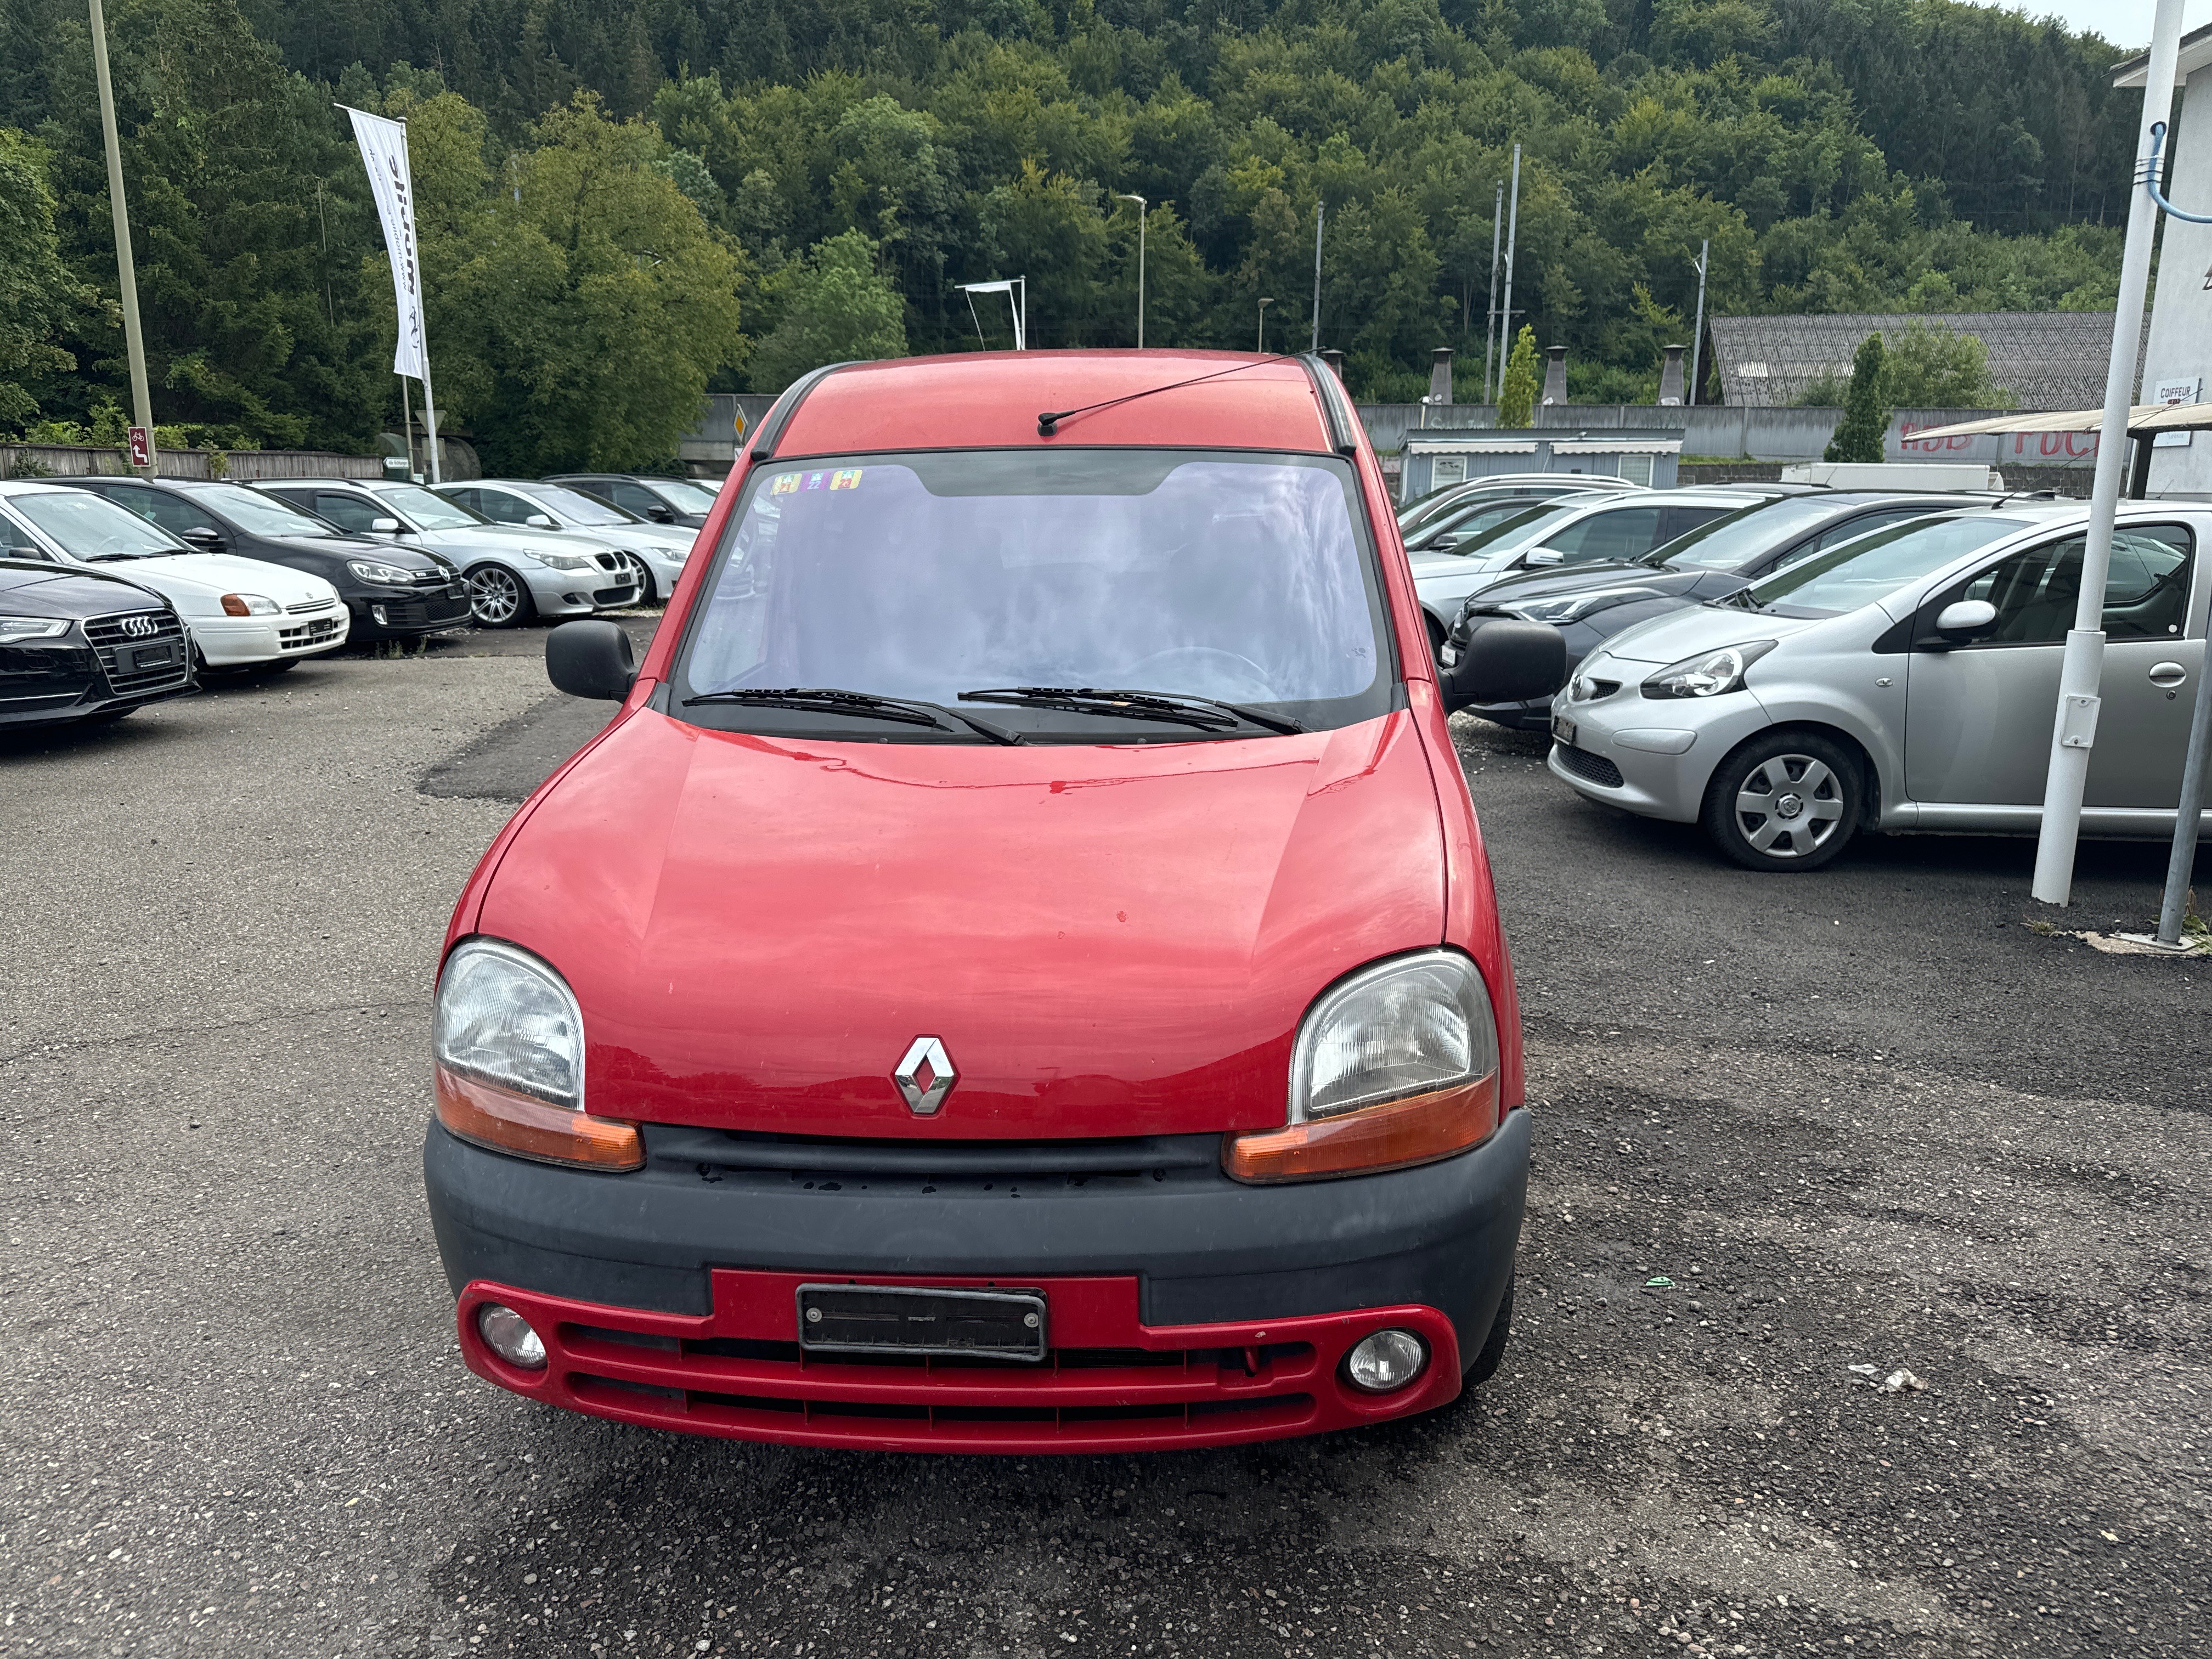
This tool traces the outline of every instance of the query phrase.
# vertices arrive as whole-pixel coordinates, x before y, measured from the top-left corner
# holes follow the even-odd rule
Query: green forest
[[[1542,343],[1567,344],[1575,398],[1649,401],[1665,342],[1687,339],[1699,242],[1710,239],[1711,312],[2104,308],[2113,303],[2137,95],[2110,88],[2115,45],[2014,13],[1935,0],[111,0],[106,9],[155,411],[170,442],[362,449],[400,417],[391,289],[365,177],[338,102],[409,120],[436,389],[444,415],[501,471],[662,462],[708,389],[774,390],[823,361],[1010,344],[1003,299],[972,313],[959,283],[1026,276],[1033,346],[1133,344],[1139,196],[1146,198],[1147,344],[1251,348],[1264,297],[1269,347],[1303,347],[1310,336],[1316,205],[1327,204],[1319,331],[1363,400],[1418,398],[1433,347],[1458,349],[1464,398],[1480,378],[1497,185],[1524,146],[1514,302]],[[0,0],[0,434],[118,441],[127,402],[115,258],[84,0]]]

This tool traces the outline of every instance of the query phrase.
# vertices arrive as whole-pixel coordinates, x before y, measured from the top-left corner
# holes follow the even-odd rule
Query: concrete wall
[[[379,477],[384,475],[381,458],[320,452],[179,450],[157,447],[155,459],[157,477],[204,479],[220,477],[242,482],[305,477]],[[0,444],[0,477],[125,476],[131,471],[121,451],[95,447]],[[224,468],[216,469],[215,455],[223,456]]]
[[[1601,430],[1625,428],[1682,431],[1684,456],[1780,463],[1820,460],[1842,417],[1840,410],[1808,408],[1662,407],[1646,405],[1553,404],[1536,410],[1536,428]],[[1905,447],[1911,430],[1984,418],[2003,410],[1905,410],[1894,411],[1885,447],[1889,459],[1989,459],[2002,465],[2001,447],[2015,444],[2012,438],[1954,441],[1984,444],[1989,454],[1945,452],[1940,458]],[[1401,448],[1407,432],[1421,429],[1422,407],[1418,404],[1360,405],[1359,412],[1378,450]],[[2048,452],[2016,457],[2015,463],[2045,465],[2094,465],[2094,437],[2047,445],[2040,436],[2026,438],[2027,449]],[[1429,410],[1428,430],[1494,426],[1495,405],[1464,404]],[[2087,444],[2087,459],[2077,459],[2082,444]],[[2206,439],[2207,456],[2212,458],[2212,438]]]

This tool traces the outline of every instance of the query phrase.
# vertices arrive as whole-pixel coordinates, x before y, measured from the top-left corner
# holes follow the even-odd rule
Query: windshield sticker
[[[778,476],[773,482],[770,493],[775,495],[781,495],[797,492],[799,487],[801,474],[792,472]]]
[[[823,471],[815,471],[806,475],[805,489],[809,491],[819,490],[823,488],[828,474]]]
[[[832,490],[848,489],[859,489],[865,469],[849,468],[837,471],[831,478],[830,487]]]

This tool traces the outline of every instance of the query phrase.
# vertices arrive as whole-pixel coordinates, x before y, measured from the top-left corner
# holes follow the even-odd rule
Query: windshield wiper
[[[978,690],[959,693],[960,700],[1048,708],[1116,717],[1177,723],[1206,730],[1226,730],[1241,721],[1285,734],[1304,732],[1307,728],[1294,720],[1260,712],[1241,704],[1190,695],[1080,687],[1029,686]]]
[[[684,699],[684,704],[721,703],[789,708],[811,712],[884,720],[950,730],[963,726],[999,744],[1021,744],[1026,741],[1021,735],[958,710],[921,701],[891,698],[864,692],[819,688],[726,688]]]

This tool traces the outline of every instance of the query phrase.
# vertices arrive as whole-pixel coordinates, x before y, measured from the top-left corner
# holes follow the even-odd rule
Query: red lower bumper
[[[459,1299],[459,1333],[465,1362],[477,1374],[525,1396],[608,1419],[693,1433],[783,1443],[887,1449],[1017,1453],[1091,1452],[1226,1444],[1311,1434],[1413,1414],[1446,1404],[1460,1393],[1462,1364],[1451,1322],[1433,1308],[1407,1306],[1244,1323],[1153,1328],[1141,1324],[1134,1277],[1021,1280],[1048,1293],[1055,1346],[1043,1363],[805,1353],[796,1342],[795,1288],[821,1275],[716,1270],[713,1313],[700,1318],[598,1305],[471,1281]],[[1364,1395],[1341,1378],[1341,1360],[1354,1343],[1386,1325],[1414,1330],[1429,1344],[1429,1364],[1413,1383],[1390,1396]],[[548,1348],[546,1368],[523,1371],[493,1354],[477,1330],[477,1309],[488,1301],[505,1304],[529,1320]],[[990,1280],[868,1277],[855,1283],[982,1285]]]

